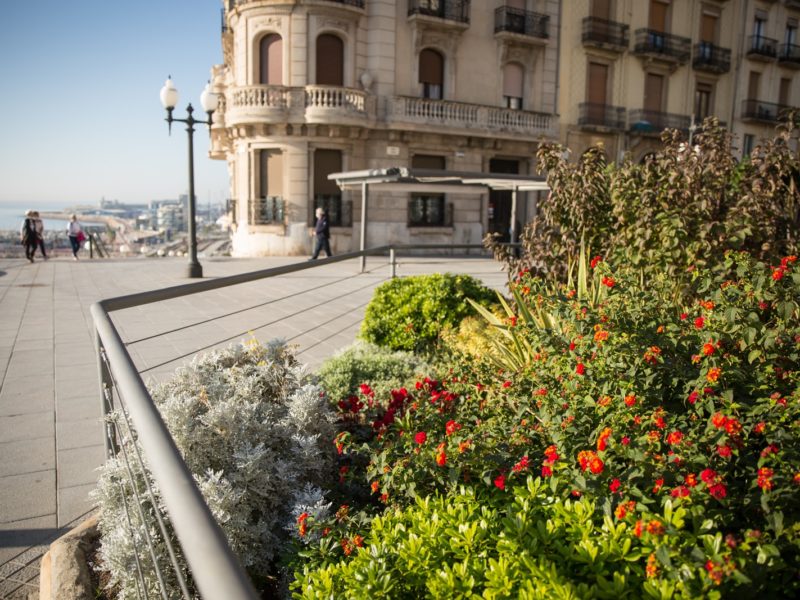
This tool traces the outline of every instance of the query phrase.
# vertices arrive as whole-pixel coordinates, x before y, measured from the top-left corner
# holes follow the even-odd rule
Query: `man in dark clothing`
[[[26,217],[21,227],[20,234],[20,240],[24,247],[26,257],[32,264],[34,261],[33,255],[34,256],[38,243],[38,238],[33,215],[33,211],[26,211]]]
[[[315,248],[311,259],[314,260],[318,258],[320,251],[324,249],[327,257],[333,256],[332,255],[329,242],[330,236],[328,218],[323,208],[316,208],[316,223],[314,233],[316,239]]]

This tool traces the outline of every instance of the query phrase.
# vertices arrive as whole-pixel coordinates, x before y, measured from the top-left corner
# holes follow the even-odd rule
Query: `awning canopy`
[[[394,189],[411,191],[424,188],[429,191],[441,191],[441,186],[451,186],[456,191],[463,186],[481,188],[480,192],[490,189],[495,190],[540,191],[549,190],[544,177],[496,173],[453,171],[392,167],[392,168],[344,172],[330,174],[327,179],[334,180],[343,189],[364,185],[379,185],[382,189],[390,186]],[[463,191],[470,193],[468,189]]]
[[[369,188],[374,187],[386,191],[417,192],[484,193],[489,190],[503,190],[510,191],[512,195],[512,206],[509,227],[510,238],[512,242],[516,241],[517,192],[540,191],[550,191],[544,177],[497,173],[453,171],[399,167],[333,173],[328,176],[328,180],[334,180],[341,189],[350,189],[360,187],[362,192],[362,202],[360,236],[360,250],[365,250]],[[361,269],[363,273],[365,266],[365,257],[361,257]]]

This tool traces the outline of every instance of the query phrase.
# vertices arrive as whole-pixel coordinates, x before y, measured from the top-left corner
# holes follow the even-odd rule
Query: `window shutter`
[[[508,97],[519,98],[523,98],[523,84],[524,72],[522,66],[516,63],[507,63],[503,70],[503,95]]]
[[[419,82],[443,86],[443,81],[444,59],[440,53],[430,49],[424,49],[420,52],[419,63]]]
[[[342,154],[340,150],[321,149],[317,149],[314,154],[314,195],[341,195],[340,190],[336,182],[326,178],[332,173],[337,173],[342,172]]]
[[[276,34],[270,34],[261,39],[260,45],[260,83],[270,85],[282,85],[282,38]]]
[[[667,18],[668,4],[665,3],[658,0],[651,0],[650,6],[649,23],[649,28],[658,32],[667,32]]]
[[[329,34],[322,34],[317,38],[316,51],[316,84],[321,85],[344,86],[344,46],[343,42],[339,37]]]

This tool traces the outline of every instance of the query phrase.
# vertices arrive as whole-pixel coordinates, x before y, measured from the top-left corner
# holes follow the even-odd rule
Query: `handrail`
[[[224,535],[208,507],[161,416],[110,316],[111,312],[290,273],[361,257],[362,273],[366,256],[389,253],[393,277],[396,269],[396,250],[464,249],[485,249],[481,244],[464,244],[446,245],[436,244],[418,245],[409,244],[376,247],[309,262],[303,262],[213,279],[206,280],[102,300],[89,307],[94,320],[101,387],[101,402],[104,418],[110,411],[111,390],[114,386],[125,401],[130,417],[135,425],[138,439],[147,457],[151,472],[158,486],[176,535],[202,598],[221,598],[254,600],[258,597],[245,571],[230,548]],[[116,444],[110,427],[105,439],[107,455],[112,455]]]

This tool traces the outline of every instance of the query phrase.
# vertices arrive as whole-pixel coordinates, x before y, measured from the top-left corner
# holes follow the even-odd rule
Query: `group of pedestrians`
[[[46,261],[48,258],[46,251],[44,236],[44,225],[38,211],[29,210],[25,212],[25,217],[20,230],[20,240],[25,249],[25,253],[26,259],[33,264],[35,254],[38,248]],[[79,223],[75,214],[72,214],[67,229],[67,233],[70,243],[74,260],[78,260],[78,252],[82,244],[86,237]]]

